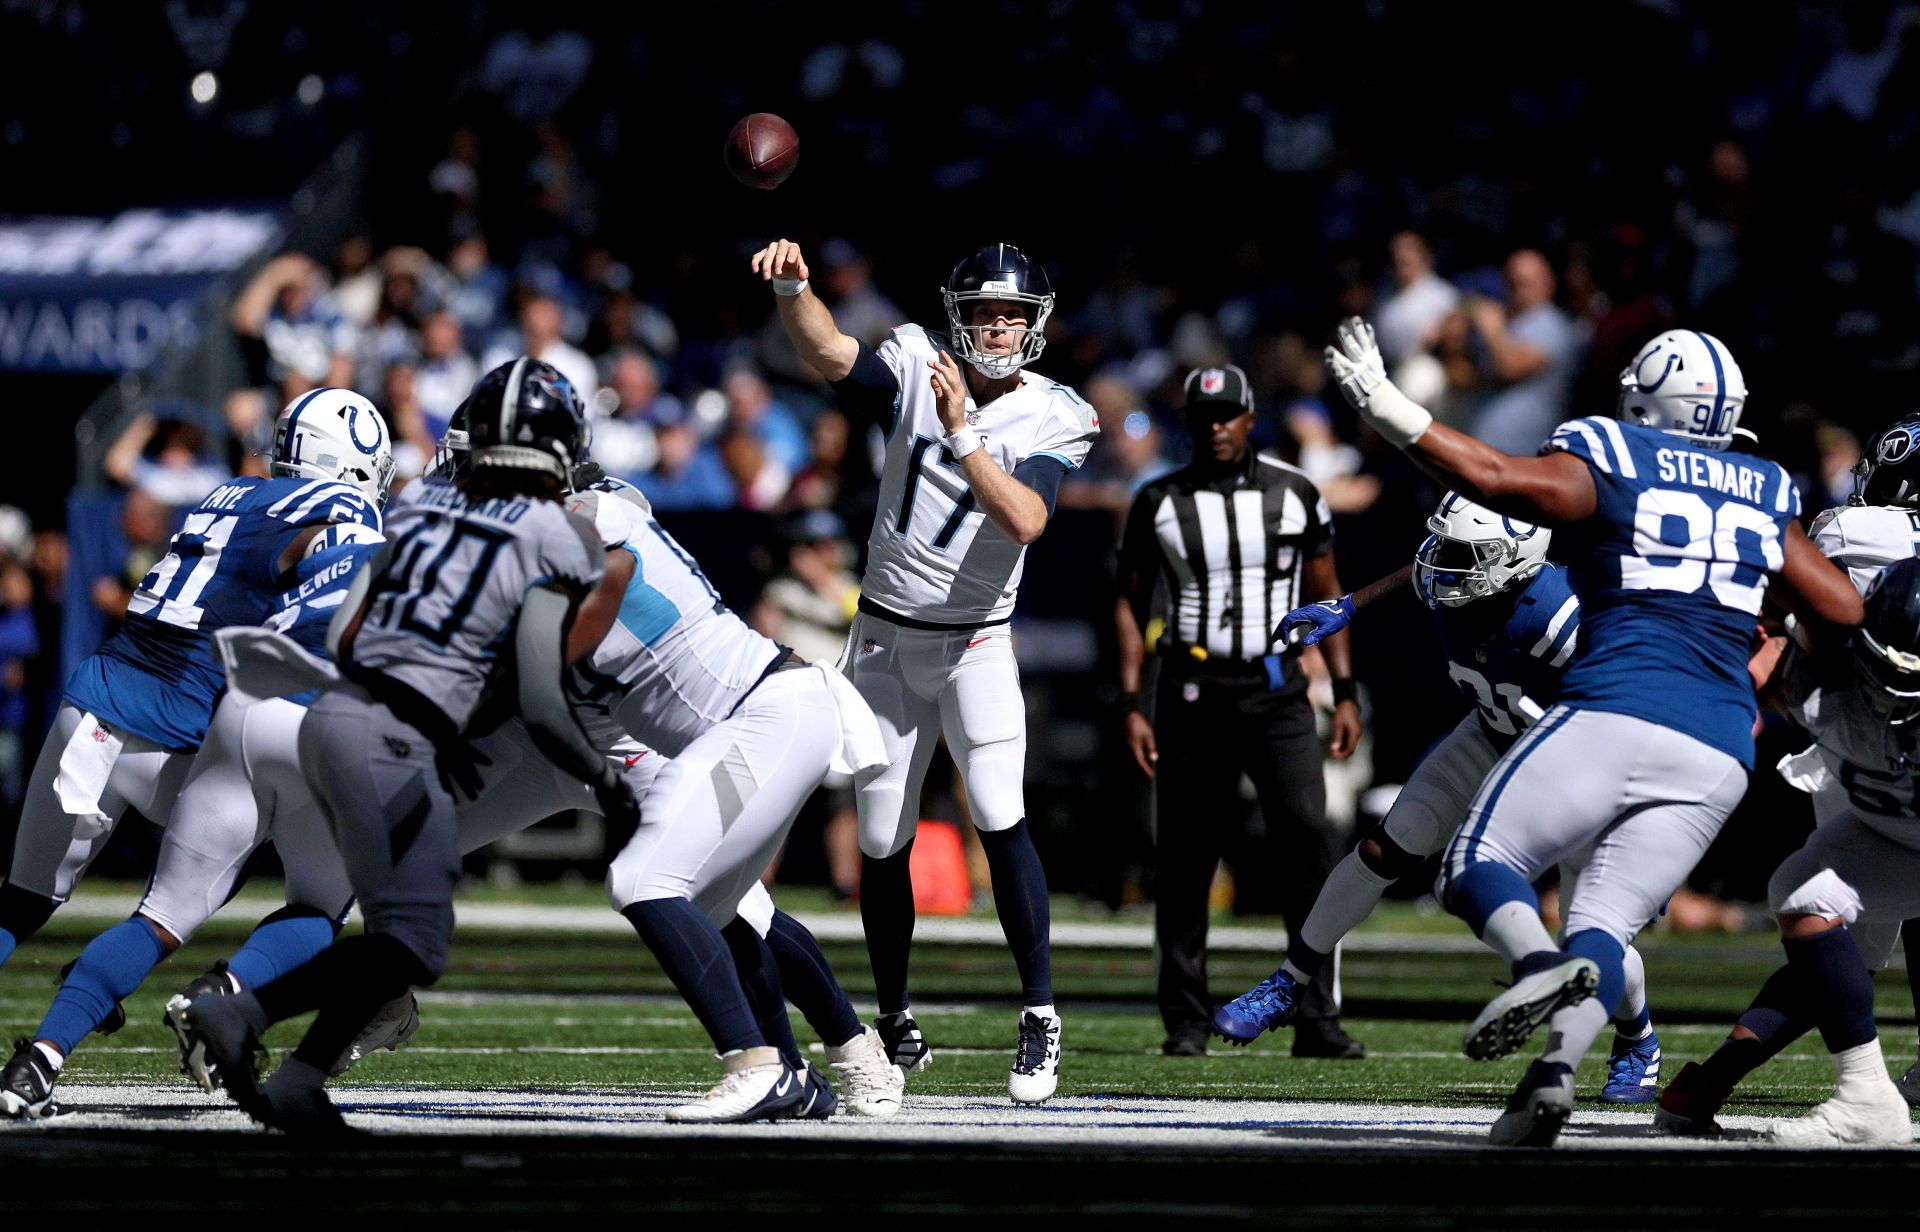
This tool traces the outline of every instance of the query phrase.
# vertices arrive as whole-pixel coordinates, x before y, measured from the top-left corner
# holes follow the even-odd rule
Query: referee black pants
[[[1339,855],[1340,837],[1326,819],[1323,754],[1311,704],[1299,684],[1275,692],[1262,671],[1257,675],[1180,669],[1187,666],[1170,660],[1161,678],[1153,720],[1158,750],[1155,809],[1157,998],[1168,1034],[1195,1031],[1207,1025],[1218,1002],[1209,993],[1206,970],[1209,895],[1216,866],[1239,834],[1244,811],[1238,788],[1243,772],[1255,786],[1267,833],[1266,853],[1275,860],[1282,915],[1290,932],[1298,932]],[[1297,1020],[1328,1019],[1336,1015],[1331,972],[1306,987]]]

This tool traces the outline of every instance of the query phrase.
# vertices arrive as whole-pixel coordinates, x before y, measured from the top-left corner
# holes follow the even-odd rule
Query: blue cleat
[[[1298,985],[1292,976],[1282,968],[1248,992],[1220,1007],[1212,1017],[1212,1030],[1232,1045],[1245,1046],[1265,1032],[1289,1023],[1296,1012]]]
[[[1661,1064],[1661,1052],[1657,1034],[1650,1031],[1646,1037],[1635,1042],[1616,1035],[1610,1059],[1608,1078],[1599,1096],[1600,1102],[1612,1104],[1648,1104],[1656,1101]]]

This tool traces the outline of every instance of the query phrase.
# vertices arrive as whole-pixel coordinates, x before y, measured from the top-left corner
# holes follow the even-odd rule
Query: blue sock
[[[240,948],[228,959],[228,969],[239,981],[242,989],[256,989],[308,962],[334,942],[335,932],[332,920],[302,907],[273,913],[257,925]]]
[[[1873,980],[1850,930],[1840,926],[1811,937],[1783,940],[1790,966],[1798,969],[1813,995],[1815,1022],[1830,1053],[1836,1053],[1876,1040],[1877,1032],[1873,1018]]]
[[[1483,934],[1488,917],[1505,904],[1516,901],[1527,903],[1538,913],[1538,899],[1530,883],[1510,866],[1483,859],[1472,864],[1446,888],[1446,904],[1451,912],[1470,925],[1477,937]]]
[[[1601,930],[1590,928],[1571,934],[1563,947],[1566,953],[1594,961],[1599,968],[1599,982],[1595,995],[1611,1017],[1625,993],[1624,948],[1618,940]]]
[[[726,942],[706,915],[685,898],[644,900],[628,905],[623,911],[676,988],[705,1027],[719,1054],[768,1044],[754,1016]]]
[[[1637,1013],[1630,1017],[1614,1017],[1613,1022],[1616,1033],[1623,1037],[1634,1040],[1642,1039],[1651,1025],[1650,1006],[1643,1005]]]
[[[805,1069],[805,1063],[793,1033],[777,964],[768,943],[744,920],[737,917],[720,931],[731,953],[750,1007],[769,1045],[777,1049],[788,1065],[796,1069]]]
[[[1024,818],[1013,827],[1000,831],[979,833],[989,866],[996,909],[1021,980],[1023,1005],[1044,1006],[1053,1004],[1050,961],[1050,904],[1045,874]]]
[[[86,946],[59,989],[34,1038],[52,1043],[67,1055],[104,1020],[118,1002],[134,992],[166,953],[153,926],[137,916],[101,934]]]
[[[19,943],[31,937],[50,917],[57,905],[52,899],[32,893],[12,884],[0,884],[0,965],[4,965],[15,951]]]
[[[796,919],[777,909],[766,940],[776,961],[785,996],[801,1013],[817,1036],[829,1046],[842,1046],[861,1034],[864,1028],[814,936]]]

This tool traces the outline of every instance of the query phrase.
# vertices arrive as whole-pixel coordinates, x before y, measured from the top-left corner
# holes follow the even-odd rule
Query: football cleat
[[[190,982],[180,994],[169,1001],[163,1011],[162,1023],[175,1033],[178,1046],[176,1058],[182,1072],[190,1077],[210,1095],[222,1084],[218,1072],[206,1060],[203,1050],[191,1055],[185,1038],[175,1021],[173,1011],[175,1001],[190,1002],[198,998],[231,995],[239,990],[238,980],[229,973],[225,960],[219,960],[210,969]]]
[[[1467,1029],[1462,1039],[1462,1050],[1470,1060],[1492,1060],[1504,1057],[1519,1049],[1554,1012],[1594,994],[1599,976],[1597,964],[1586,958],[1571,957],[1519,979],[1493,999]]]
[[[1056,1092],[1061,1054],[1060,1042],[1061,1028],[1058,1016],[1045,1017],[1023,1010],[1014,1061],[1009,1074],[1008,1089],[1010,1099],[1017,1104],[1039,1104]]]
[[[105,1036],[114,1034],[126,1025],[127,1015],[123,1003],[116,1001],[101,1021],[94,1029],[95,1033]],[[62,986],[80,960],[76,957],[61,968],[57,975],[55,982],[56,989]]]
[[[901,1069],[903,1077],[930,1065],[932,1053],[910,1011],[903,1011],[895,1014],[881,1015],[873,1025],[879,1034],[893,1063]]]
[[[1661,1064],[1661,1051],[1657,1035],[1651,1032],[1643,1039],[1635,1041],[1616,1035],[1610,1059],[1608,1078],[1599,1096],[1600,1102],[1615,1104],[1644,1104],[1654,1102],[1658,1095],[1658,1081]]]
[[[1909,1106],[1920,1107],[1920,1062],[1915,1062],[1899,1079],[1895,1080],[1895,1086]]]
[[[394,1051],[410,1040],[419,1029],[420,1019],[417,999],[411,990],[382,1007],[329,1069],[329,1077],[339,1077],[363,1058],[380,1049]]]
[[[1674,1136],[1719,1137],[1724,1131],[1714,1118],[1724,1103],[1727,1093],[1710,1090],[1704,1080],[1705,1072],[1697,1062],[1687,1062],[1659,1095],[1653,1123],[1655,1131]]]
[[[840,1098],[826,1075],[810,1064],[803,1063],[803,1071],[805,1076],[803,1101],[794,1114],[795,1119],[808,1120],[825,1120],[834,1116],[840,1105]]]
[[[846,1110],[853,1115],[877,1119],[892,1118],[902,1106],[906,1073],[891,1060],[885,1044],[877,1031],[870,1027],[842,1046],[827,1048],[828,1063],[839,1077],[844,1092],[842,1099]]]
[[[807,1076],[788,1067],[775,1049],[764,1047],[731,1052],[722,1058],[727,1070],[722,1080],[697,1100],[668,1109],[664,1116],[670,1122],[720,1124],[781,1120],[794,1116],[807,1101]]]
[[[31,1040],[17,1040],[14,1054],[0,1071],[0,1115],[17,1120],[36,1120],[57,1115],[59,1109],[53,1098],[53,1090],[58,1073]]]
[[[1161,1046],[1162,1055],[1172,1057],[1202,1057],[1207,1055],[1208,1030],[1204,1028],[1194,1027],[1185,1027],[1168,1033]]]
[[[360,1136],[360,1132],[346,1122],[323,1087],[312,1082],[289,1079],[288,1069],[284,1066],[259,1084],[259,1108],[248,1108],[249,1113],[266,1127],[278,1130],[290,1136],[308,1139],[335,1139]]]
[[[1529,1066],[1502,1114],[1495,1122],[1489,1134],[1490,1145],[1544,1148],[1553,1146],[1574,1105],[1574,1080],[1572,1067],[1562,1063],[1535,1061]]]
[[[1910,1108],[1889,1081],[1836,1094],[1799,1118],[1773,1125],[1768,1140],[1778,1144],[1803,1147],[1822,1147],[1842,1145],[1908,1146],[1913,1138]]]
[[[223,1087],[242,1109],[264,1122],[264,1105],[260,1094],[258,1069],[267,1052],[231,996],[203,996],[191,1000],[182,993],[167,1001],[166,1017],[178,1040],[184,1070],[208,1093]]]
[[[1296,1012],[1299,987],[1293,976],[1282,967],[1251,990],[1220,1007],[1212,1017],[1212,1030],[1232,1045],[1245,1046],[1265,1032],[1290,1022]]]

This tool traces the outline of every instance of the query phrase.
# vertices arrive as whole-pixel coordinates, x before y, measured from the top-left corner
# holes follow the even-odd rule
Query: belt
[[[783,671],[804,669],[812,665],[784,645],[776,644],[778,653],[752,684],[747,687],[729,710],[726,717],[731,718],[738,710],[740,705],[763,683],[772,676]]]
[[[1163,638],[1159,644],[1158,649],[1167,670],[1175,674],[1194,675],[1199,674],[1264,678],[1269,689],[1280,689],[1295,674],[1288,667],[1298,659],[1298,650],[1270,654],[1252,659],[1239,659],[1210,652],[1204,646]]]
[[[924,621],[897,613],[863,595],[859,598],[857,606],[859,611],[904,628],[923,631],[945,632],[964,631],[992,627],[1009,623],[1010,615],[992,619],[974,620],[957,623],[947,623]]]

